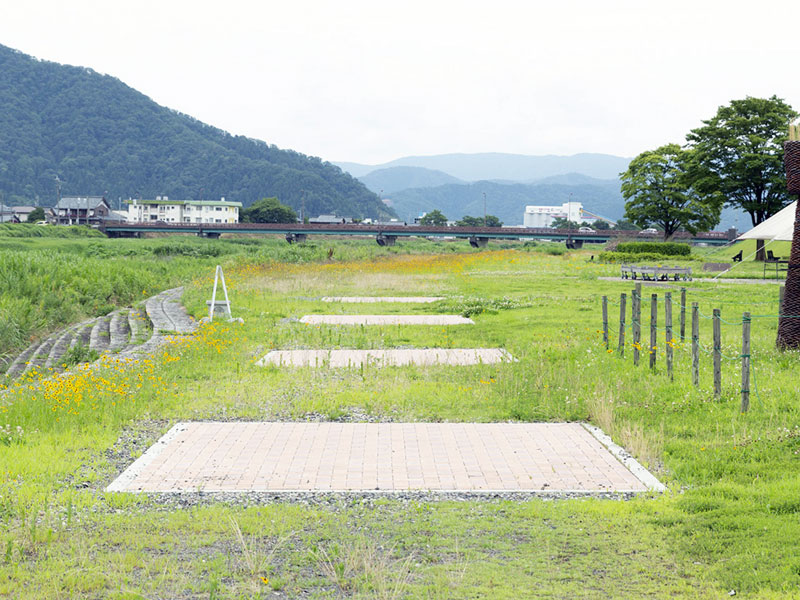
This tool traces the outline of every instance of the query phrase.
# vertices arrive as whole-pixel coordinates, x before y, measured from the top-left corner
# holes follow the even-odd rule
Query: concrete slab
[[[427,349],[370,349],[366,350],[346,349],[318,350],[292,350],[272,351],[255,363],[259,366],[273,365],[299,367],[359,367],[365,364],[380,366],[400,366],[413,365],[426,366],[440,364],[462,366],[481,364],[491,364],[514,360],[505,350],[496,348],[455,349],[431,348]]]
[[[382,302],[393,303],[431,303],[445,299],[442,297],[436,297],[411,296],[407,297],[323,297],[320,299],[324,302],[353,303],[378,303]]]
[[[473,320],[456,315],[306,315],[300,318],[300,322],[308,324],[347,325],[451,325],[474,324]]]
[[[498,491],[538,493],[569,492],[640,492],[664,487],[654,478],[645,481],[615,456],[596,434],[580,423],[353,423],[220,422],[179,423],[106,489],[110,491],[145,492],[354,492],[398,492],[412,490],[475,493]],[[639,464],[627,456],[628,464]]]

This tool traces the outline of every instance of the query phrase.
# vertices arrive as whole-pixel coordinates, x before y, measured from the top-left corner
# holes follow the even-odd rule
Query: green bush
[[[617,263],[621,264],[653,262],[658,263],[666,263],[673,262],[677,260],[684,261],[690,257],[661,254],[659,253],[637,253],[613,251],[602,251],[598,257],[598,261],[606,263]]]
[[[684,243],[668,242],[651,242],[625,242],[618,244],[616,250],[617,252],[635,254],[654,254],[670,256],[690,256],[691,252],[690,246]]]

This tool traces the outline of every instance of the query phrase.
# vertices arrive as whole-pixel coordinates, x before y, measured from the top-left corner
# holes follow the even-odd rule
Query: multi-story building
[[[226,201],[224,197],[218,201],[196,200],[171,200],[166,196],[157,196],[155,200],[131,200],[125,201],[128,205],[126,219],[128,223],[151,222],[180,223],[211,223],[234,224],[239,223],[239,213],[242,203]]]
[[[578,223],[587,219],[581,202],[569,202],[558,206],[540,206],[532,205],[526,206],[524,217],[524,227],[541,228],[551,227],[553,220],[557,218],[561,218]]]
[[[109,219],[111,212],[110,206],[104,197],[96,196],[97,197],[89,196],[85,197],[62,197],[55,206],[53,210],[55,217],[56,224],[61,225],[85,225],[96,226]]]

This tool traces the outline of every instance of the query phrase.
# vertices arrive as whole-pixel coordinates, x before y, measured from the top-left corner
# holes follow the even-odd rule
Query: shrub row
[[[684,243],[668,242],[622,242],[617,245],[616,250],[618,252],[634,254],[656,254],[670,256],[689,256],[691,252],[690,246]]]
[[[670,255],[650,252],[648,253],[637,253],[614,251],[604,251],[599,254],[598,258],[600,262],[625,264],[629,263],[654,262],[666,262],[678,260],[686,260],[690,257]]]

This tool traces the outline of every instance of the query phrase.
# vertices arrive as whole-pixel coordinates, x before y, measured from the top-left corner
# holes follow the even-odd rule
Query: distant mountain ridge
[[[392,193],[403,189],[412,188],[435,187],[447,184],[459,184],[465,182],[444,172],[418,167],[391,167],[383,169],[379,169],[358,178],[363,183],[372,191],[378,193]]]
[[[631,159],[607,154],[584,153],[568,156],[546,155],[538,156],[502,153],[476,153],[474,154],[447,154],[427,156],[408,156],[378,165],[366,165],[358,163],[335,163],[344,170],[360,178],[376,170],[394,167],[418,167],[441,171],[449,175],[468,182],[486,180],[506,180],[520,182],[530,181],[556,175],[576,173],[599,179],[616,179],[620,173],[626,170]]]
[[[214,199],[224,196],[228,200],[241,202],[246,206],[263,197],[275,196],[298,211],[305,206],[305,214],[335,213],[343,216],[385,218],[395,214],[361,183],[328,162],[242,136],[236,136],[159,105],[117,79],[83,68],[41,61],[0,44],[0,191],[5,204],[29,204],[52,205],[57,197],[55,177],[63,181],[62,195],[105,194],[109,199],[163,195],[178,199]]]

